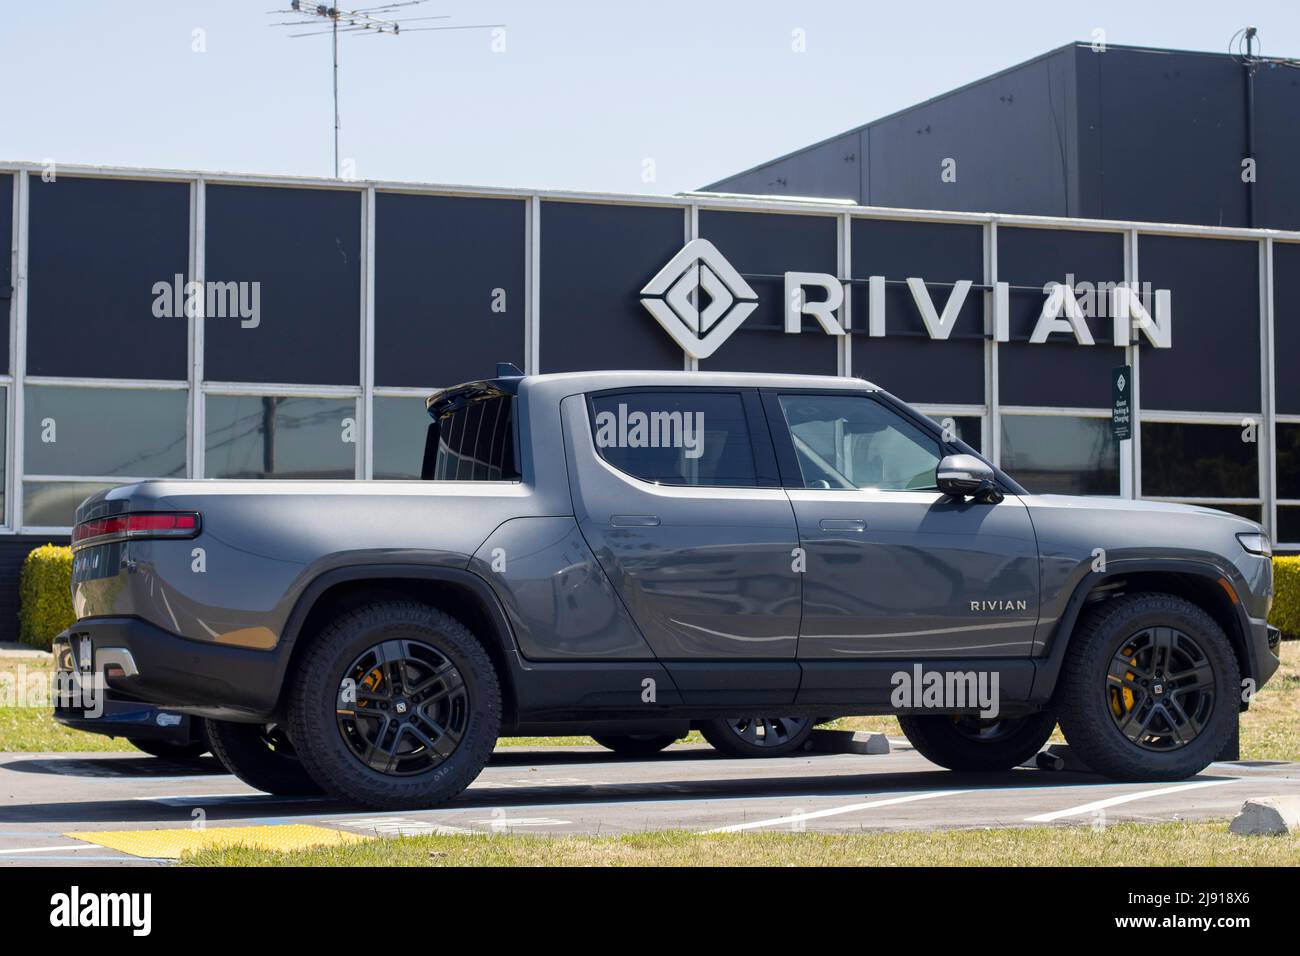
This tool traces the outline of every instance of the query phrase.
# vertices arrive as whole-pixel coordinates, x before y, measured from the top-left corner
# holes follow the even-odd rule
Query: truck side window
[[[598,454],[614,467],[642,480],[669,485],[756,487],[758,482],[743,402],[739,394],[704,391],[652,391],[597,394],[591,398],[593,436]]]
[[[789,428],[804,487],[885,490],[936,490],[936,468],[942,456],[938,442],[927,433],[877,401],[857,395],[782,395],[779,400]]]
[[[520,475],[515,458],[515,445],[513,429],[513,400],[511,396],[496,395],[491,397],[465,401],[444,411],[429,432],[427,439],[425,477],[434,480],[456,480],[503,481],[518,480]]]

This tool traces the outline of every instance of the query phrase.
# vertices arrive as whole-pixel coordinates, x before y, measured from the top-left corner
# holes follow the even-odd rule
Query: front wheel
[[[700,724],[701,733],[714,749],[733,757],[773,757],[787,755],[803,748],[814,730],[814,720],[810,717],[754,717],[718,718]]]
[[[1056,724],[1055,715],[1045,711],[1023,717],[982,719],[977,716],[900,715],[898,719],[903,732],[914,748],[928,760],[950,770],[969,772],[994,772],[1008,770],[1023,763],[1035,755],[1051,736]]]
[[[497,741],[501,717],[501,694],[497,674],[483,645],[468,628],[442,611],[417,602],[394,601],[366,605],[339,618],[312,640],[291,683],[290,727],[305,767],[328,792],[353,803],[383,809],[424,808],[446,803],[466,788],[484,767]]]
[[[1216,759],[1233,733],[1240,709],[1241,678],[1236,656],[1222,628],[1204,611],[1181,597],[1159,593],[1139,593],[1108,600],[1091,611],[1072,638],[1064,665],[1057,703],[1061,727],[1070,746],[1090,769],[1117,780],[1176,780],[1197,774]]]
[[[205,721],[205,728],[212,752],[228,771],[249,786],[267,793],[284,796],[304,796],[319,795],[322,791],[301,764],[283,728],[274,724],[236,723],[209,719]]]
[[[659,735],[646,734],[642,735],[593,735],[593,739],[599,744],[619,755],[631,757],[648,757],[660,752],[675,742],[678,738],[674,735]]]

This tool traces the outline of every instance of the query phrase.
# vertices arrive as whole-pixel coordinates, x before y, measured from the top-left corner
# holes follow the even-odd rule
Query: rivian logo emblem
[[[643,305],[687,354],[696,359],[710,357],[758,306],[757,294],[709,240],[697,238],[686,244],[641,291]]]
[[[889,324],[886,320],[887,284],[905,285],[911,298],[912,325],[918,320],[931,340],[949,340],[962,315],[971,314],[990,327],[993,341],[1010,342],[1010,283],[1001,281],[980,287],[989,294],[984,316],[964,307],[976,285],[972,279],[934,284],[915,276],[892,280],[878,274],[848,280],[828,273],[789,271],[784,273],[783,328],[788,334],[799,334],[810,317],[826,335],[843,336],[850,331],[847,305],[855,282],[864,294],[865,323],[857,328],[871,338],[885,337]],[[709,240],[698,238],[687,243],[641,291],[643,305],[687,354],[696,359],[709,358],[758,306],[758,295]],[[1065,284],[1050,280],[1043,287],[1044,302],[1028,342],[1038,344],[1061,340],[1052,336],[1069,336],[1082,347],[1097,345],[1088,318],[1104,318],[1109,308],[1114,347],[1128,348],[1140,331],[1156,349],[1173,345],[1170,290],[1150,290],[1155,313],[1148,311],[1145,292],[1126,282],[1076,283],[1070,273]],[[936,302],[934,291],[947,297]]]

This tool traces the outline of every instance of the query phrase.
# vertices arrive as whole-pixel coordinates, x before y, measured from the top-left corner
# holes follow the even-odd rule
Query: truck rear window
[[[520,476],[516,460],[513,415],[514,399],[506,394],[463,401],[445,410],[431,426],[427,435],[423,478],[433,480],[460,480],[503,481],[518,480]]]

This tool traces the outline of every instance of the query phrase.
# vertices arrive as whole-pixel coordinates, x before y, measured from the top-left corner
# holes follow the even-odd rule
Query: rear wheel
[[[1090,612],[1070,642],[1058,692],[1058,709],[1063,732],[1084,763],[1097,772],[1119,780],[1173,780],[1195,775],[1215,760],[1231,736],[1238,718],[1241,682],[1239,666],[1226,634],[1208,614],[1188,601],[1170,594],[1140,593],[1108,600]]]
[[[593,735],[593,739],[602,746],[620,755],[632,757],[652,756],[674,743],[678,738],[673,735]]]
[[[471,631],[453,617],[422,603],[398,601],[367,605],[340,617],[312,641],[293,678],[289,723],[305,767],[328,792],[354,803],[385,809],[430,807],[452,800],[474,780],[490,757],[500,729],[501,695],[497,674],[484,647]]]
[[[983,719],[977,716],[901,715],[898,719],[904,734],[915,749],[928,760],[950,770],[970,772],[992,772],[1008,770],[1023,763],[1035,755],[1049,739],[1056,724],[1055,715],[1045,711],[1023,717]]]
[[[251,724],[206,720],[205,727],[212,753],[233,775],[254,788],[271,794],[287,796],[319,795],[322,791],[302,765],[283,727],[273,724]]]
[[[736,757],[772,757],[786,755],[800,750],[810,738],[815,722],[811,717],[754,717],[718,718],[700,724],[701,735],[719,752]]]

